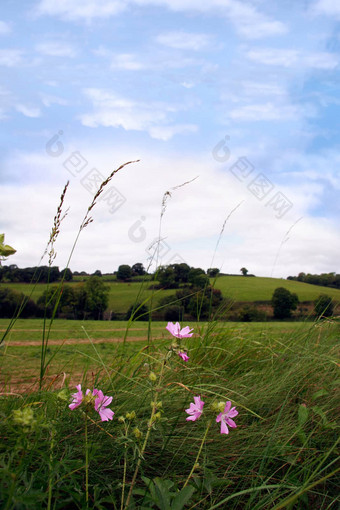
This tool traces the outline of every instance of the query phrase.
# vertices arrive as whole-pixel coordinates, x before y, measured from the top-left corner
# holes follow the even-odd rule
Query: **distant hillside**
[[[332,297],[335,301],[340,303],[340,290],[303,283],[295,281],[281,279],[260,277],[228,276],[222,276],[216,279],[215,287],[221,290],[224,297],[243,302],[266,301],[270,301],[274,290],[278,287],[283,287],[298,294],[300,302],[305,301],[314,301],[319,295],[323,293]],[[134,303],[140,290],[141,283],[137,282],[126,283],[118,282],[107,282],[105,283],[110,287],[109,298],[109,309],[119,313],[125,313],[130,305]],[[14,283],[1,283],[0,287],[8,287],[24,293],[28,295],[31,289],[30,284]],[[166,296],[175,295],[175,289],[170,290],[159,290],[155,292],[153,302],[153,307],[157,306],[160,299]],[[152,291],[147,288],[152,284],[148,281],[144,283],[144,290],[137,300],[140,302],[151,297]],[[37,284],[31,297],[36,301],[46,288],[46,284]],[[79,282],[71,282],[64,285],[78,286],[82,284]]]
[[[274,291],[277,287],[283,287],[298,295],[300,302],[305,301],[313,301],[321,294],[326,294],[330,296],[336,301],[340,302],[340,290],[327,287],[313,285],[300,282],[276,278],[260,277],[228,276],[222,276],[216,279],[215,287],[221,290],[224,297],[229,297],[236,301],[261,301],[270,300]]]

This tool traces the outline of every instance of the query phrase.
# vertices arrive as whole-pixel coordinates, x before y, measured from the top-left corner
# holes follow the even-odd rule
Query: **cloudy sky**
[[[22,267],[36,265],[44,251],[64,184],[70,181],[64,206],[69,209],[56,244],[56,264],[64,268],[83,217],[101,180],[122,163],[139,159],[115,175],[93,210],[93,222],[81,234],[69,266],[74,270],[113,272],[121,264],[152,263],[153,244],[158,237],[163,193],[170,191],[162,219],[158,261],[165,264],[182,260],[193,266],[220,267],[225,273],[238,273],[243,265],[258,276],[286,277],[301,272],[339,272],[339,215],[340,161],[339,131],[340,97],[340,4],[331,0],[207,0],[35,0],[2,0],[0,19],[0,118],[1,122],[0,159],[0,231],[18,252],[7,261]]]

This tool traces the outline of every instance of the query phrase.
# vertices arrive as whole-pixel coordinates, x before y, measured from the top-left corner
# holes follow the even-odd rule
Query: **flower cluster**
[[[70,409],[73,410],[82,405],[94,405],[94,409],[98,412],[102,421],[112,420],[114,413],[111,409],[108,408],[112,401],[112,397],[105,396],[102,391],[95,388],[92,393],[90,389],[86,389],[85,396],[81,388],[81,384],[76,386],[78,391],[72,395],[73,400],[69,406]]]
[[[193,336],[193,332],[192,334],[193,329],[191,329],[187,326],[181,329],[180,325],[177,321],[174,325],[172,322],[168,322],[166,328],[173,336],[181,341],[184,338],[189,338]],[[175,351],[178,355],[180,357],[186,362],[189,360],[189,357],[185,351],[180,348],[176,342],[173,346],[173,347]]]
[[[231,407],[231,402],[227,400],[226,404],[222,403],[218,404],[218,408],[221,408],[221,404],[223,405],[221,411],[216,418],[216,422],[221,424],[221,434],[228,434],[229,432],[228,426],[231,428],[236,428],[237,426],[233,419],[235,417],[239,414],[235,407]],[[198,397],[194,397],[194,403],[191,403],[189,408],[184,411],[190,415],[185,419],[188,421],[195,421],[200,418],[200,417],[203,412],[203,407],[205,403],[201,399],[199,395]]]

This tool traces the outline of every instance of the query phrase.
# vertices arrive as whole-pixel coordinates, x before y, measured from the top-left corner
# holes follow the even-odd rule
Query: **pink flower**
[[[232,428],[236,428],[237,426],[235,422],[230,418],[232,418],[238,415],[238,411],[233,406],[231,409],[231,402],[227,400],[223,414],[222,412],[217,416],[216,421],[217,423],[221,421],[221,434],[227,434],[229,433],[228,426]]]
[[[188,353],[182,352],[180,351],[179,353],[178,351],[178,355],[183,359],[183,361],[187,362],[189,358],[190,357],[186,354]]]
[[[81,389],[81,384],[80,384],[76,386],[76,387],[78,391],[76,393],[72,394],[73,401],[72,402],[69,406],[70,409],[73,410],[81,405],[81,404],[83,400],[83,393]]]
[[[190,332],[194,329],[190,329],[188,325],[181,330],[180,325],[177,321],[176,324],[171,323],[173,322],[168,322],[166,328],[171,334],[177,338],[181,339],[184,338],[192,337],[193,333]]]
[[[194,399],[195,403],[190,403],[190,405],[189,409],[187,409],[184,411],[190,415],[190,416],[185,419],[188,421],[194,421],[198,419],[201,415],[203,411],[204,402],[201,399],[199,395],[198,397],[194,397]]]
[[[96,397],[94,405],[95,409],[99,414],[101,418],[102,421],[105,421],[112,420],[114,414],[115,414],[111,409],[107,408],[111,403],[112,401],[112,397],[104,396],[103,392],[100,390],[94,389],[93,394],[93,396],[97,396]]]

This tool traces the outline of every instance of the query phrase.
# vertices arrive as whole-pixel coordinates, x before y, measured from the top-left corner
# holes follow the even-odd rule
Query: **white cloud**
[[[69,103],[66,99],[58,97],[58,96],[46,94],[42,94],[42,102],[44,106],[49,107],[55,104],[63,106],[67,106]]]
[[[22,62],[23,60],[23,56],[24,52],[22,50],[16,49],[0,49],[0,66],[13,67],[19,66]]]
[[[158,43],[175,49],[192,50],[197,51],[202,49],[208,46],[211,40],[211,36],[202,33],[174,32],[168,32],[163,34],[158,35],[156,39]]]
[[[39,108],[25,105],[23,104],[17,104],[16,107],[15,107],[18,112],[23,114],[25,116],[31,118],[37,118],[41,116],[41,112]]]
[[[41,0],[41,1],[37,9],[38,14],[45,15],[59,16],[68,20],[82,20],[89,21],[95,18],[105,18],[119,13],[125,8],[126,2],[119,0],[102,0],[100,3],[96,0],[58,0],[58,3],[53,0]]]
[[[178,134],[193,133],[198,131],[198,126],[193,124],[182,124],[177,125],[155,126],[149,127],[149,133],[152,138],[159,139],[165,141],[170,140],[173,136]]]
[[[249,59],[259,63],[271,66],[277,66],[289,68],[293,67],[321,69],[333,69],[339,65],[339,58],[334,53],[318,52],[310,53],[293,49],[258,48],[247,51],[246,55]]]
[[[145,67],[142,63],[137,60],[135,55],[131,54],[119,54],[121,55],[116,55],[112,57],[111,64],[111,68],[114,69],[122,69],[136,71],[144,69]]]
[[[7,35],[11,32],[11,28],[9,24],[5,22],[0,20],[0,35]]]
[[[36,45],[36,50],[43,55],[59,57],[75,57],[77,54],[77,50],[73,46],[68,43],[60,41],[45,41]]]
[[[338,1],[334,0],[318,0],[313,6],[312,4],[312,9],[315,13],[320,14],[326,15],[334,17],[340,17],[340,4]]]
[[[121,127],[126,130],[147,131],[151,137],[167,140],[176,133],[192,131],[194,126],[183,125],[169,126],[168,116],[178,111],[178,107],[161,102],[150,102],[136,101],[119,96],[112,92],[99,89],[87,89],[83,92],[93,103],[94,112],[81,115],[81,120],[84,126],[95,127],[101,126],[118,128]]]
[[[164,191],[200,175],[196,181],[173,192],[163,218],[162,234],[170,248],[164,264],[177,253],[191,265],[209,267],[218,236],[224,219],[237,204],[244,201],[228,221],[214,261],[217,268],[223,263],[223,271],[239,273],[241,265],[248,267],[253,274],[268,276],[275,269],[274,276],[287,276],[302,271],[316,273],[338,269],[339,244],[336,225],[320,217],[312,217],[307,213],[320,199],[323,187],[305,182],[297,187],[295,183],[280,189],[295,205],[282,219],[275,218],[275,211],[258,200],[250,193],[245,184],[238,181],[230,172],[212,164],[210,155],[199,153],[190,158],[170,154],[158,156],[138,147],[133,148],[141,156],[141,162],[127,167],[115,176],[112,183],[127,199],[125,204],[112,215],[105,201],[99,201],[93,212],[94,223],[84,230],[71,263],[72,270],[113,271],[122,263],[147,262],[146,247],[157,237],[161,201]],[[26,177],[26,183],[18,186],[19,178],[13,186],[1,184],[0,216],[6,224],[6,231],[17,251],[11,262],[23,266],[34,265],[45,247],[63,183],[70,176],[62,165],[64,155],[59,160],[38,154],[17,154],[2,165],[11,176],[13,170]],[[82,217],[93,196],[81,185],[82,174],[72,178],[65,206],[71,205],[70,212],[63,224],[56,248],[58,255],[56,262],[62,268],[65,264]],[[89,162],[90,167],[110,169],[117,166],[117,161],[112,162],[112,154],[131,154],[131,147],[87,148],[75,141],[75,145]],[[139,243],[129,236],[129,231],[141,217],[146,237]],[[292,230],[287,241],[283,245],[275,268],[275,258],[286,232],[300,216],[304,218]],[[88,246],[97,247],[89,253]],[[46,167],[49,177],[46,181]],[[33,211],[28,217],[27,210]]]
[[[230,118],[245,121],[268,121],[277,120],[284,121],[296,119],[299,117],[299,109],[291,105],[283,105],[275,104],[271,102],[269,102],[262,104],[257,104],[247,105],[234,109],[230,113]]]
[[[99,3],[95,0],[60,0],[56,3],[55,0],[41,0],[37,10],[38,14],[43,15],[56,15],[68,20],[79,20],[90,21],[96,18],[104,18],[115,15],[134,5],[163,7],[177,12],[192,11],[208,13],[212,12],[214,15],[218,10],[218,15],[228,19],[234,24],[235,29],[239,35],[248,39],[255,39],[279,35],[286,33],[288,29],[283,22],[271,19],[266,15],[262,13],[254,6],[250,3],[238,0],[211,0],[208,2],[198,2],[195,0],[103,0]]]

